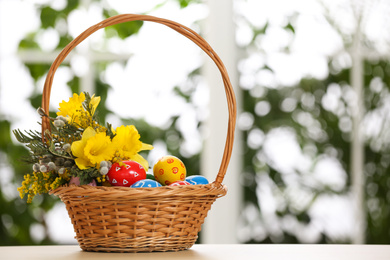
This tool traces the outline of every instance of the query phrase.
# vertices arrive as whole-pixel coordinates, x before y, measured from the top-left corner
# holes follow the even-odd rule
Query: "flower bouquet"
[[[110,124],[102,126],[99,122],[96,110],[101,97],[91,96],[87,93],[75,94],[67,101],[62,101],[59,105],[59,111],[54,119],[39,107],[38,111],[41,116],[49,118],[51,123],[51,131],[40,133],[36,131],[26,131],[14,130],[13,133],[19,142],[26,144],[30,151],[30,156],[24,160],[32,165],[33,174],[25,174],[22,186],[18,188],[21,198],[27,197],[27,202],[31,202],[36,194],[46,193],[57,188],[62,185],[68,184],[100,186],[111,186],[105,177],[113,163],[123,164],[122,161],[131,160],[139,163],[145,169],[149,168],[147,160],[137,153],[143,150],[152,150],[153,146],[140,142],[140,135],[134,125],[116,127],[115,131]]]
[[[65,47],[54,61],[47,75],[42,95],[42,108],[38,110],[42,118],[42,132],[14,130],[16,138],[27,145],[31,152],[26,161],[33,164],[33,174],[27,174],[19,190],[22,197],[27,196],[29,203],[36,194],[47,192],[60,198],[65,205],[74,228],[79,245],[84,251],[125,252],[176,251],[190,248],[194,244],[206,216],[215,200],[225,195],[228,189],[222,184],[232,152],[236,115],[236,105],[234,93],[226,69],[221,60],[207,42],[198,34],[189,28],[173,21],[146,15],[123,14],[108,18],[88,28]],[[203,50],[215,63],[221,74],[226,94],[229,115],[225,147],[220,166],[214,182],[196,185],[189,185],[182,180],[185,175],[182,171],[184,167],[177,158],[168,157],[154,165],[153,170],[156,180],[161,184],[154,187],[137,185],[133,188],[112,185],[119,183],[117,177],[112,177],[111,172],[119,174],[123,168],[127,169],[133,167],[128,161],[138,164],[141,171],[149,168],[147,162],[138,152],[152,149],[152,146],[141,142],[139,133],[134,126],[120,126],[114,129],[109,123],[105,127],[99,123],[96,110],[101,98],[86,93],[76,94],[66,102],[61,102],[56,117],[51,118],[48,113],[53,80],[56,70],[71,51],[79,44],[96,31],[106,27],[132,21],[147,21],[161,24],[170,28],[188,38]],[[179,176],[181,183],[172,183],[172,176]],[[122,184],[129,184],[127,179],[123,179]],[[142,175],[136,171],[133,176]],[[168,177],[167,170],[172,172]]]

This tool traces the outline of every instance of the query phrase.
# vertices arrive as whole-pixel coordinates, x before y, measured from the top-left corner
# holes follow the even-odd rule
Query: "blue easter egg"
[[[205,184],[209,184],[209,182],[204,176],[198,175],[194,175],[187,177],[185,180],[191,184],[192,185],[198,185]]]
[[[132,185],[131,184],[131,188],[150,188],[161,187],[162,185],[156,181],[149,179],[146,179],[138,181]]]

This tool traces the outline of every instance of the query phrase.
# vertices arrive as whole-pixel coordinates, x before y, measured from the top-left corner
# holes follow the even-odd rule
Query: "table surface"
[[[285,259],[292,260],[296,259],[303,260],[326,260],[331,259],[352,260],[390,260],[390,245],[304,245],[268,244],[246,245],[235,244],[233,245],[221,245],[194,245],[191,249],[177,252],[134,253],[107,253],[85,252],[77,246],[16,246],[0,247],[0,260],[17,260],[21,259],[26,260],[88,260],[111,259],[109,260],[128,259],[151,259],[155,260],[164,259],[174,260],[177,259],[184,260],[188,259],[195,260],[226,260],[230,259],[245,260],[249,259],[264,260],[272,259],[273,260]]]

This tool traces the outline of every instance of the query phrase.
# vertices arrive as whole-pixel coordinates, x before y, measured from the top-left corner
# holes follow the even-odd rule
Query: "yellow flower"
[[[137,153],[143,150],[149,150],[154,149],[152,145],[142,143],[139,139],[140,139],[140,135],[134,125],[128,126],[121,126],[116,128],[115,134],[116,134],[112,141],[117,150],[118,155],[123,159],[126,159],[136,161],[139,163],[147,170],[149,166],[147,161],[141,156]]]
[[[59,105],[59,112],[57,112],[57,116],[62,116],[70,118],[76,123],[80,124],[80,119],[81,113],[84,109],[83,108],[83,103],[85,99],[85,94],[80,92],[80,96],[75,93],[74,92],[73,97],[69,98],[69,101],[67,102],[63,100]]]
[[[99,167],[101,161],[107,160],[111,160],[115,153],[115,149],[111,142],[111,138],[103,132],[97,133],[92,127],[88,127],[83,133],[81,140],[73,142],[71,148],[73,155],[76,157],[75,162],[79,169],[86,169],[90,167]]]
[[[69,98],[69,101],[67,102],[63,100],[59,105],[59,112],[57,112],[57,116],[63,116],[72,120],[72,122],[83,127],[87,127],[91,120],[101,99],[100,97],[96,97],[93,95],[89,103],[89,107],[92,114],[90,114],[84,109],[83,104],[86,98],[84,93],[80,93],[80,95],[75,94],[74,92],[73,97]]]
[[[93,116],[95,112],[97,107],[99,104],[101,100],[101,98],[99,97],[95,97],[95,94],[91,97],[90,106],[92,106],[91,110],[92,114]]]

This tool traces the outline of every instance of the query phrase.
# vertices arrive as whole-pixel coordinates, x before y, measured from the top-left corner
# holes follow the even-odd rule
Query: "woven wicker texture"
[[[227,191],[226,187],[222,184],[230,159],[233,145],[236,116],[236,103],[234,93],[225,67],[219,57],[204,39],[191,29],[173,21],[145,15],[122,14],[109,18],[87,29],[65,47],[53,63],[46,78],[42,99],[42,107],[45,111],[49,111],[50,94],[55,72],[62,62],[73,49],[91,34],[98,30],[115,24],[138,20],[159,23],[169,27],[188,38],[196,44],[213,60],[220,71],[225,89],[229,114],[226,143],[219,170],[213,183],[205,185],[195,185],[168,187],[148,188],[104,187],[76,186],[72,185],[58,188],[50,193],[60,197],[65,204],[76,234],[76,238],[81,248],[86,251],[123,252],[177,251],[190,248],[195,242],[205,218],[213,202],[218,198],[225,195]],[[50,125],[46,117],[42,117],[42,133],[50,130]]]

